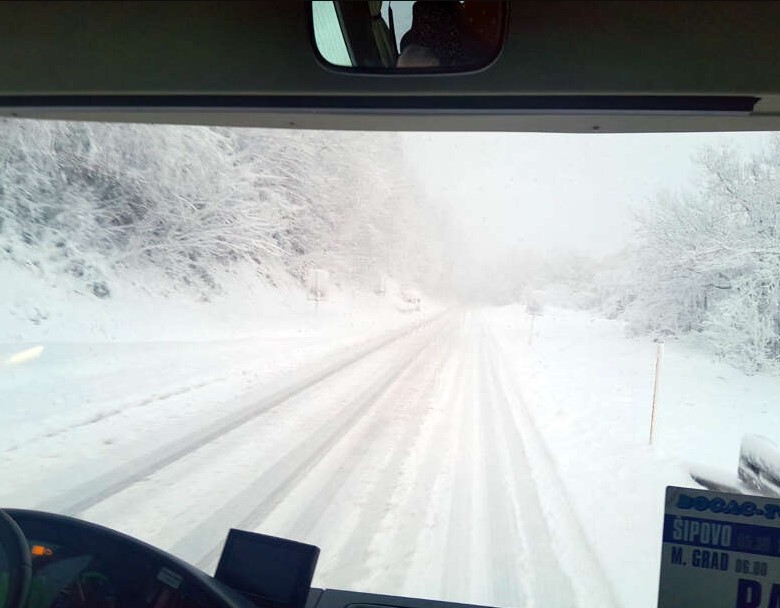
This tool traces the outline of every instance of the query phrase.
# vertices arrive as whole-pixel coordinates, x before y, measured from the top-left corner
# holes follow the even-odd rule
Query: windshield
[[[321,547],[314,585],[503,606],[655,606],[657,594],[664,488],[671,485],[773,492],[771,485],[736,473],[747,449],[777,450],[780,388],[780,139],[772,134],[571,135],[336,132],[1,120],[0,127],[0,471],[3,506],[43,509],[94,521],[136,536],[213,573],[229,527],[296,539]]]

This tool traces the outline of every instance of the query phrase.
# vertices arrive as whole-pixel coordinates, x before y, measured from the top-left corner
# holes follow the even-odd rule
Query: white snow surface
[[[234,277],[245,295],[199,303],[120,290],[105,302],[77,292],[66,296],[42,279],[8,271],[10,289],[0,293],[0,463],[4,505],[51,509],[114,527],[155,544],[207,570],[214,568],[228,527],[238,527],[310,542],[322,548],[315,585],[504,606],[655,606],[664,486],[671,484],[692,485],[688,464],[699,463],[735,472],[741,436],[777,426],[778,416],[771,407],[780,390],[778,378],[745,375],[678,342],[665,344],[654,446],[647,445],[656,345],[646,339],[626,339],[622,323],[549,307],[533,324],[520,305],[464,311],[425,304],[420,312],[403,307],[402,298],[335,289],[327,301],[314,304],[294,284],[254,289],[246,277]]]
[[[777,398],[780,394],[780,378],[769,375],[747,375],[682,341],[666,341],[662,357],[653,446],[648,445],[657,344],[646,338],[625,338],[624,323],[604,319],[590,313],[550,308],[532,324],[521,306],[508,306],[491,313],[491,326],[510,362],[515,382],[521,388],[528,412],[543,439],[574,511],[620,605],[647,608],[657,605],[664,490],[667,485],[698,487],[690,478],[689,469],[702,465],[722,473],[724,479],[736,480],[740,443],[744,435],[755,433],[772,436],[780,426]]]

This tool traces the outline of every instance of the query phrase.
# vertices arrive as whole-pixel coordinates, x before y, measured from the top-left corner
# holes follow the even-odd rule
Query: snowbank
[[[88,456],[87,441],[78,446],[63,443],[75,428],[91,429],[98,422],[135,416],[143,422],[143,412],[158,410],[157,416],[180,417],[184,423],[229,407],[238,394],[297,370],[318,358],[354,347],[380,334],[411,323],[436,309],[430,304],[417,313],[407,312],[397,290],[382,296],[356,291],[334,290],[324,302],[309,301],[304,290],[292,281],[273,287],[258,280],[254,272],[238,273],[225,277],[223,293],[203,302],[189,293],[159,290],[154,276],[113,283],[111,298],[99,299],[58,276],[56,284],[13,264],[0,265],[3,288],[0,294],[0,452],[10,453],[44,438],[37,451],[54,459],[65,449]],[[133,441],[130,433],[120,427],[99,440],[107,445]],[[136,433],[148,433],[141,423]]]
[[[239,268],[220,277],[221,290],[206,299],[198,292],[181,287],[173,288],[169,278],[152,273],[127,273],[111,282],[111,296],[103,299],[94,296],[84,283],[60,273],[53,277],[9,262],[0,261],[0,358],[4,353],[1,345],[46,342],[136,342],[192,341],[280,337],[341,335],[346,329],[381,323],[404,322],[405,303],[395,287],[382,296],[355,289],[333,289],[326,300],[315,302],[307,297],[306,291],[290,277],[275,280],[276,285],[270,285],[250,267]]]

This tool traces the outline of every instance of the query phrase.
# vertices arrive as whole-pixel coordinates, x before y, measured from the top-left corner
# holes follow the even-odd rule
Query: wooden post
[[[659,387],[660,372],[664,349],[664,345],[663,341],[658,341],[656,353],[655,371],[654,380],[652,400],[650,426],[649,437],[649,441],[648,445],[652,446],[654,437],[657,403]]]

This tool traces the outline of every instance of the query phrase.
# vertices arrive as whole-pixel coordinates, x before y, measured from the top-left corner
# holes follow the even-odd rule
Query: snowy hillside
[[[374,289],[381,274],[427,289],[442,285],[442,227],[437,210],[418,195],[393,134],[376,134],[370,141],[350,133],[254,131],[216,128],[1,120],[0,131],[4,144],[0,149],[0,261],[14,262],[48,281],[77,283],[96,298],[110,298],[117,284],[130,281],[142,290],[189,288],[206,296],[220,291],[224,273],[252,266],[262,282],[285,284],[290,276],[302,283],[312,268],[325,268],[337,285]],[[168,278],[146,283],[149,268]]]

